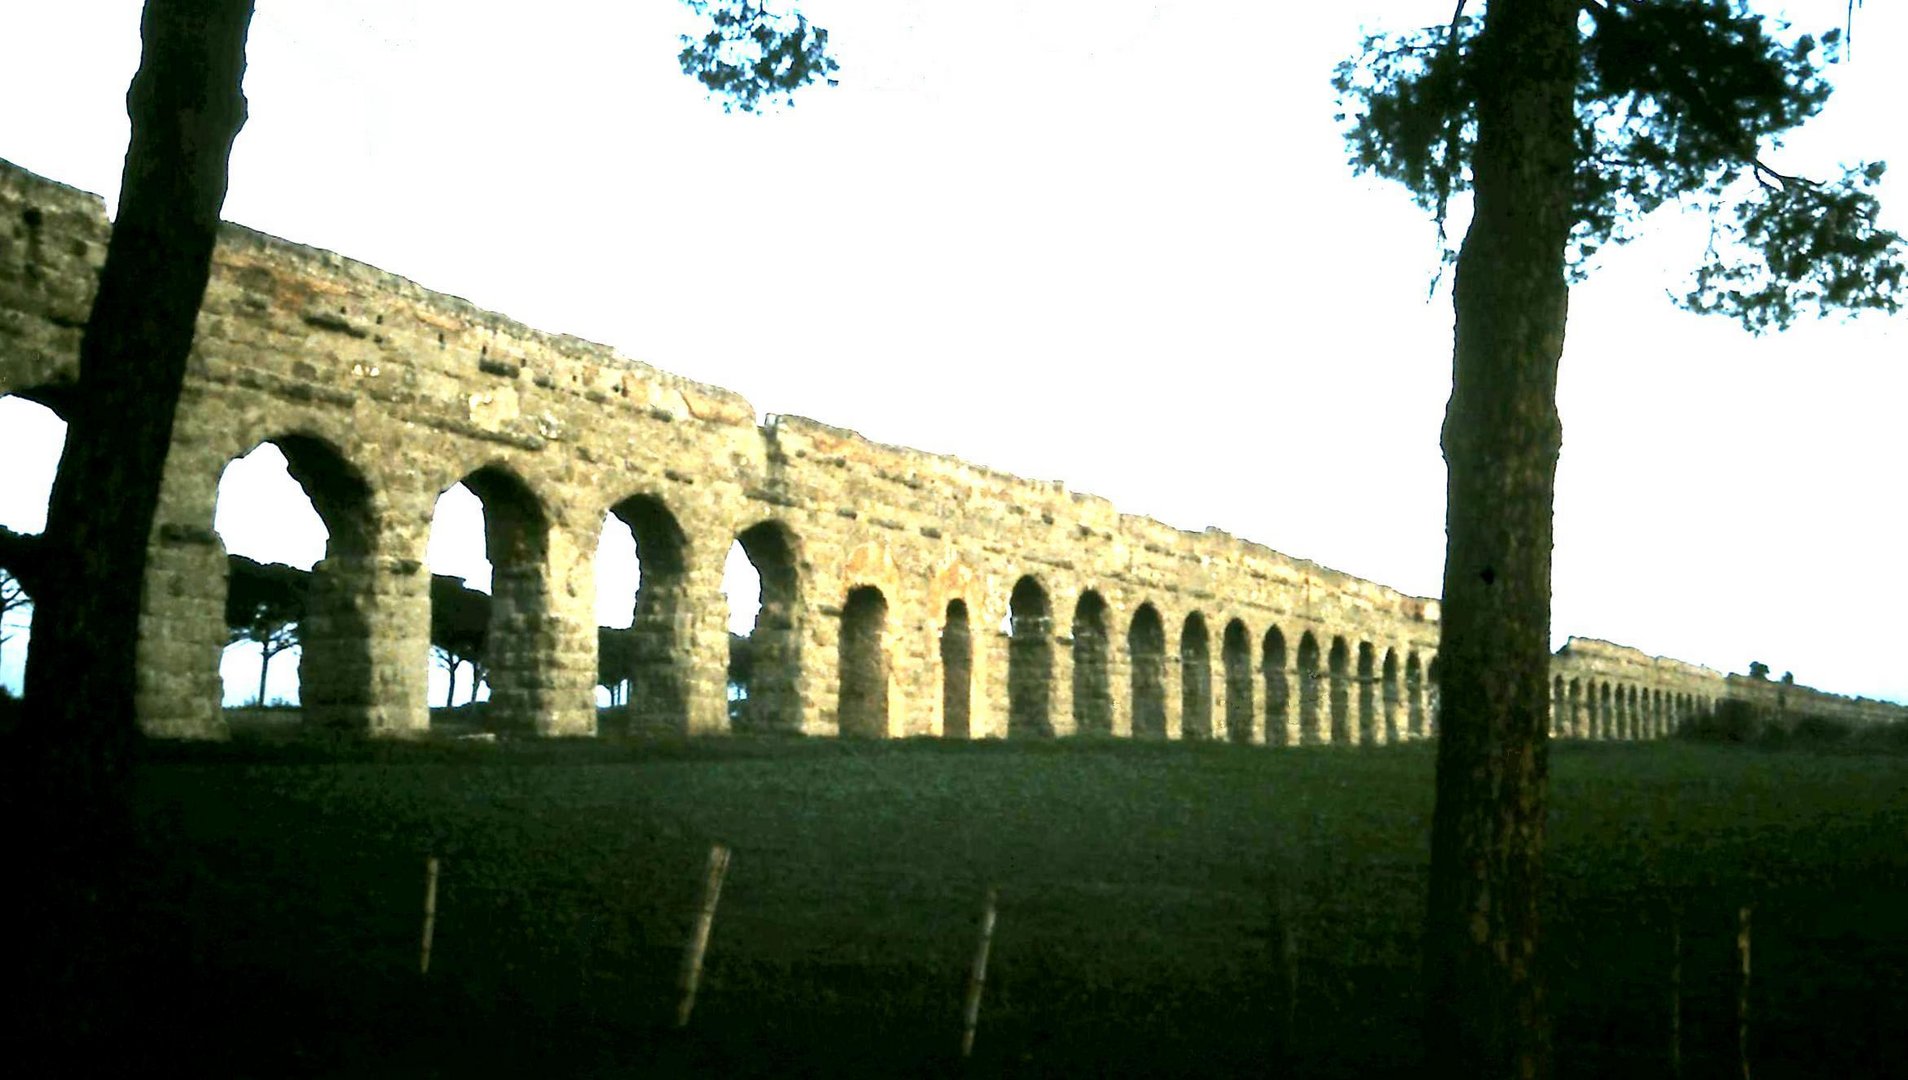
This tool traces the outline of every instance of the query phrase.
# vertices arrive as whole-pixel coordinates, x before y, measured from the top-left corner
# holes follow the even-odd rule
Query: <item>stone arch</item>
[[[972,738],[971,713],[973,650],[968,606],[964,599],[956,598],[949,601],[946,608],[939,641],[941,664],[943,711],[942,733],[945,738]]]
[[[1440,733],[1441,713],[1440,656],[1434,653],[1426,664],[1426,723],[1430,736],[1435,737]]]
[[[691,662],[682,626],[689,614],[688,585],[689,543],[680,523],[661,498],[641,493],[621,500],[608,513],[627,527],[633,537],[640,577],[633,602],[631,624],[609,658],[598,657],[600,670],[627,678],[630,687],[621,725],[631,730],[688,731],[688,696]],[[618,634],[598,635],[601,643],[617,642]]]
[[[1289,684],[1287,674],[1286,642],[1282,632],[1276,625],[1268,628],[1262,642],[1261,656],[1262,676],[1265,684],[1266,718],[1265,722],[1266,742],[1284,747],[1288,741]]]
[[[1195,612],[1188,615],[1183,624],[1180,639],[1181,697],[1182,738],[1198,740],[1210,739],[1212,735],[1212,687],[1209,632],[1202,614]]]
[[[1350,694],[1351,662],[1349,646],[1343,636],[1333,636],[1328,658],[1330,684],[1329,712],[1330,722],[1329,741],[1337,746],[1351,742]]]
[[[1163,623],[1156,608],[1148,601],[1136,610],[1129,626],[1128,645],[1133,714],[1133,736],[1137,738],[1162,738],[1166,737],[1165,682],[1165,640]]]
[[[1358,741],[1361,745],[1370,746],[1381,741],[1375,696],[1376,686],[1376,658],[1374,646],[1369,642],[1361,641],[1357,648]]]
[[[549,518],[540,500],[516,473],[500,465],[487,465],[465,476],[461,482],[483,505],[485,553],[493,568],[484,654],[486,674],[491,690],[488,725],[497,730],[529,732],[539,730],[539,721],[547,711],[553,651],[542,629],[548,610],[546,566],[550,531]]]
[[[1009,736],[1047,736],[1053,735],[1051,711],[1053,651],[1051,607],[1046,589],[1033,576],[1023,576],[1016,583],[1010,597],[1009,700]]]
[[[1226,706],[1225,713],[1228,739],[1236,743],[1249,743],[1262,740],[1255,739],[1253,689],[1250,636],[1244,623],[1236,618],[1228,621],[1222,637],[1222,662],[1225,674]]]
[[[747,638],[747,655],[742,682],[745,694],[735,726],[747,731],[802,731],[803,705],[801,690],[801,584],[796,537],[786,524],[770,518],[756,523],[738,533],[735,540],[758,575],[760,604],[754,626]]]
[[[305,588],[305,613],[299,630],[300,656],[298,673],[302,714],[306,724],[328,728],[363,731],[372,728],[376,697],[373,613],[378,581],[376,561],[379,524],[373,509],[373,491],[364,473],[347,461],[341,449],[326,440],[307,434],[290,434],[267,439],[285,456],[287,472],[305,493],[328,534],[323,558],[312,566]]]
[[[1072,704],[1076,732],[1083,734],[1107,735],[1112,733],[1112,698],[1110,676],[1109,610],[1105,600],[1093,589],[1082,591],[1075,607],[1072,624],[1073,653]]]
[[[1299,692],[1300,738],[1301,745],[1313,745],[1322,741],[1319,696],[1322,673],[1320,667],[1320,651],[1313,631],[1307,630],[1302,634],[1297,652],[1297,673]]]
[[[1569,679],[1567,690],[1568,700],[1564,733],[1570,738],[1580,738],[1584,735],[1582,709],[1582,687],[1579,678]]]
[[[1633,684],[1625,688],[1626,705],[1624,726],[1621,737],[1630,740],[1634,740],[1640,737],[1641,720],[1639,688]]]
[[[1394,647],[1386,649],[1381,670],[1381,684],[1383,723],[1383,734],[1385,741],[1393,743],[1403,740],[1405,734],[1399,723],[1401,696],[1398,650]]]
[[[863,584],[850,590],[842,606],[839,645],[838,731],[842,736],[885,737],[890,733],[888,699],[889,666],[884,643],[888,605],[879,588]]]
[[[1413,738],[1426,737],[1426,728],[1424,682],[1421,662],[1417,652],[1409,652],[1407,656],[1405,667],[1405,681],[1407,717],[1407,728]]]
[[[1662,738],[1668,735],[1670,727],[1669,717],[1670,713],[1669,694],[1665,689],[1657,688],[1654,692],[1655,709],[1653,737]]]
[[[1611,685],[1607,682],[1603,682],[1598,685],[1598,711],[1596,739],[1613,739],[1613,694]]]

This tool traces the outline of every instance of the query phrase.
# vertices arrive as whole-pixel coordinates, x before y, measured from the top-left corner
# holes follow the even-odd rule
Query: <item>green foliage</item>
[[[812,25],[801,12],[782,13],[757,0],[682,0],[688,7],[710,19],[710,29],[699,36],[683,35],[679,59],[684,73],[697,79],[729,111],[757,112],[779,100],[792,108],[796,91],[818,80],[834,87],[839,64],[827,51],[829,31]]]
[[[1822,71],[1841,38],[1840,31],[1786,38],[1738,0],[1700,0],[1672,4],[1590,0],[1586,8],[1578,87],[1577,219],[1567,255],[1573,281],[1588,275],[1602,246],[1632,240],[1643,216],[1669,202],[1692,202],[1711,211],[1712,246],[1680,304],[1691,311],[1728,315],[1755,332],[1785,328],[1806,311],[1900,310],[1908,248],[1899,235],[1876,225],[1882,163],[1856,164],[1830,183],[1786,175],[1766,164],[1763,154],[1781,148],[1783,135],[1819,112],[1832,90]],[[1334,74],[1353,170],[1399,182],[1436,220],[1446,262],[1456,257],[1444,228],[1450,198],[1471,188],[1480,49],[1481,19],[1466,15],[1450,27],[1371,35]]]
[[[267,660],[274,654],[297,643],[298,626],[304,617],[308,573],[282,564],[262,564],[242,556],[228,556],[229,568],[225,615],[230,643],[257,642],[265,649]]]
[[[483,682],[492,597],[487,594],[467,587],[461,578],[433,573],[431,583],[431,645],[434,656],[451,675],[445,706],[454,705],[457,669],[467,661],[474,669],[469,687],[473,702],[479,683]]]

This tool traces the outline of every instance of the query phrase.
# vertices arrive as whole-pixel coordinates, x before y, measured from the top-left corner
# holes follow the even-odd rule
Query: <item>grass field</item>
[[[1025,1075],[1153,1074],[1416,1075],[1417,958],[1433,760],[1431,748],[1277,751],[1223,745],[873,743],[732,738],[696,742],[313,747],[269,744],[152,748],[139,780],[155,1039],[216,1075],[658,1075],[902,1075],[957,1072],[960,999],[985,887],[998,884],[1001,907],[973,1072]],[[1720,1074],[1733,1052],[1735,906],[1755,904],[1754,1048],[1758,1077],[1878,1074],[1908,1046],[1908,757],[1785,753],[1679,744],[1564,745],[1554,749],[1548,932],[1560,1072],[1567,1076],[1666,1076],[1671,906],[1683,908],[1687,1077]],[[734,848],[694,1022],[685,1034],[668,1030],[682,945],[711,841]],[[425,854],[444,859],[432,974],[417,978],[417,936]],[[1294,1034],[1281,1037],[1285,934],[1291,942]]]

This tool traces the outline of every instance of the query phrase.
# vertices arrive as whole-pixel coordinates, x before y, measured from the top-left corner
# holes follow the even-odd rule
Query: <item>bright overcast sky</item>
[[[1350,177],[1334,117],[1330,67],[1354,50],[1360,27],[1433,25],[1450,16],[1451,1],[1288,5],[1252,0],[807,0],[804,10],[831,31],[842,82],[770,117],[723,116],[676,67],[677,34],[696,23],[676,2],[491,4],[460,0],[259,0],[248,56],[249,121],[235,145],[226,217],[273,234],[344,253],[540,327],[610,343],[629,356],[745,394],[760,412],[798,414],[1089,492],[1187,529],[1210,525],[1419,595],[1439,592],[1444,478],[1437,437],[1450,378],[1449,290],[1426,302],[1435,253],[1431,225],[1397,187]],[[1560,393],[1566,439],[1557,487],[1554,636],[1592,635],[1736,672],[1756,658],[1823,689],[1908,700],[1908,497],[1903,496],[1908,340],[1901,318],[1813,323],[1768,340],[1675,311],[1667,301],[1704,242],[1699,224],[1667,215],[1654,235],[1613,255],[1573,298]],[[114,200],[127,136],[123,93],[137,61],[138,0],[0,0],[0,157]],[[1891,226],[1908,231],[1907,4],[1881,2],[1857,13],[1855,63],[1835,68],[1836,100],[1776,161],[1790,171],[1824,173],[1839,159],[1886,158],[1900,166],[1883,193]],[[1797,23],[1823,30],[1842,22],[1844,0],[1791,4]]]

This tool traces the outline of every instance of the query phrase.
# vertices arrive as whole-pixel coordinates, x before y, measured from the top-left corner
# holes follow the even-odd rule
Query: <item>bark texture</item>
[[[1442,715],[1426,934],[1427,1048],[1434,1073],[1472,1077],[1537,1077],[1549,1074],[1549,1029],[1536,954],[1547,773],[1546,721],[1554,476],[1562,437],[1555,392],[1566,318],[1565,246],[1573,220],[1574,86],[1580,48],[1575,0],[1491,0],[1476,59],[1479,85],[1474,218],[1460,253],[1455,281],[1454,387],[1442,435],[1448,473],[1446,562],[1438,675]]]
[[[149,0],[142,15],[142,60],[127,95],[131,129],[117,217],[82,346],[78,392],[69,396],[67,444],[51,496],[43,551],[50,564],[37,603],[26,675],[26,727],[16,765],[25,775],[7,794],[18,800],[30,848],[40,865],[26,901],[46,933],[32,943],[50,986],[35,997],[54,1014],[42,1037],[75,1039],[74,1049],[94,1056],[114,1053],[98,1036],[100,1024],[115,1021],[110,1003],[133,972],[114,970],[133,934],[115,900],[131,849],[127,804],[140,595],[161,476],[225,196],[230,148],[246,114],[241,84],[252,0]]]

